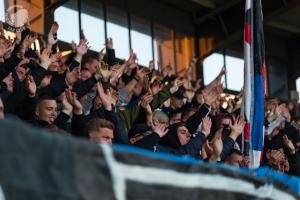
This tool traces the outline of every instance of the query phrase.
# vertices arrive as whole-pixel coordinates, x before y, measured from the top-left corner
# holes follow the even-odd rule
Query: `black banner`
[[[121,200],[187,199],[194,200],[203,199],[207,200],[218,199],[226,200],[231,199],[275,199],[282,200],[297,199],[298,197],[281,184],[259,179],[247,174],[208,164],[193,162],[179,162],[177,157],[171,155],[165,160],[164,156],[128,147],[117,146],[113,148],[107,145],[94,144],[87,141],[49,133],[14,120],[5,120],[0,122],[0,199],[13,200],[45,200],[49,199],[80,200],[112,199]]]

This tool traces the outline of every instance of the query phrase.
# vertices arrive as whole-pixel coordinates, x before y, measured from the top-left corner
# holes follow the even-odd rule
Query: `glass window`
[[[4,0],[0,0],[0,19],[3,23],[5,20],[5,13],[6,13],[5,9]]]
[[[296,88],[298,92],[299,96],[300,96],[300,76],[296,81]],[[300,98],[298,100],[299,104],[300,102]]]
[[[175,67],[174,54],[174,47],[173,34],[173,30],[167,27],[158,24],[154,24],[154,44],[155,60],[157,60],[161,63],[162,67],[167,66],[165,65],[171,64],[171,66]],[[175,73],[175,68],[174,71]]]
[[[132,49],[136,52],[138,60],[138,63],[144,66],[148,66],[150,60],[153,60],[152,55],[152,47],[151,34],[150,21],[149,21],[135,16],[131,16],[131,45]]]
[[[219,53],[214,53],[212,54],[206,58],[205,59],[203,63],[203,68],[204,84],[206,85],[210,83],[210,82],[214,80],[221,70],[224,65],[223,55]]]
[[[88,40],[92,50],[98,51],[105,47],[105,38],[104,21],[103,8],[101,2],[97,1],[94,1],[88,0],[86,1],[82,1],[81,10],[81,27],[87,39]]]
[[[54,15],[55,19],[59,24],[58,37],[58,39],[70,43],[73,39],[77,44],[79,41],[79,20],[77,4],[77,0],[70,0],[62,6],[58,7],[55,11]]]
[[[226,63],[226,67],[227,85],[227,89],[233,90],[236,91],[240,91],[243,86],[244,82],[244,59],[228,56],[225,57]]]
[[[126,12],[121,11],[115,8],[109,7],[107,7],[107,36],[112,38],[115,51],[117,57],[121,59],[125,59],[129,58],[129,34],[127,16]]]

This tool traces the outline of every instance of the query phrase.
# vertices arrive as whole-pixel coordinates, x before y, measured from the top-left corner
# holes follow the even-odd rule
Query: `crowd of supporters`
[[[112,39],[108,39],[106,46],[99,54],[89,53],[89,44],[83,33],[78,44],[73,43],[69,46],[73,53],[63,56],[57,50],[58,41],[57,36],[59,25],[55,22],[52,26],[42,50],[38,52],[30,48],[38,36],[27,28],[22,31],[16,33],[16,38],[6,38],[0,26],[0,119],[11,117],[23,121],[34,126],[46,129],[54,134],[61,134],[70,137],[86,138],[91,142],[102,142],[110,144],[124,144],[146,149],[155,152],[161,152],[184,156],[188,156],[208,162],[220,162],[238,167],[244,167],[248,165],[247,144],[242,138],[246,121],[240,114],[243,95],[242,91],[232,99],[224,95],[221,78],[226,72],[223,68],[218,76],[208,85],[203,86],[200,80],[195,81],[191,80],[191,66],[197,64],[194,58],[185,75],[181,77],[174,74],[171,66],[159,66],[156,70],[152,60],[147,68],[138,65],[135,52],[131,50],[128,60],[120,60],[116,58]],[[300,120],[297,116],[298,106],[295,102],[282,102],[274,98],[265,100],[265,137],[262,164],[277,170],[299,176],[300,170],[299,150],[300,146]]]

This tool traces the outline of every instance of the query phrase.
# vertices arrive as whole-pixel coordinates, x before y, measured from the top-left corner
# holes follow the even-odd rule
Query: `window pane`
[[[82,7],[81,5],[82,10],[81,15],[81,23],[82,31],[83,29],[85,35],[88,40],[92,50],[98,51],[105,47],[105,40],[104,25],[104,21],[103,8],[101,2],[88,0],[89,1],[82,1]]]
[[[0,0],[0,19],[3,23],[5,20],[5,13],[6,13],[5,9],[4,0]]]
[[[54,14],[55,16],[55,21],[59,22],[58,39],[70,43],[73,39],[77,44],[79,41],[79,19],[78,14],[77,1],[75,0],[70,0],[62,6],[56,9]]]
[[[210,82],[214,80],[221,70],[224,65],[223,59],[223,55],[218,53],[213,53],[204,60],[203,64],[203,68],[204,84],[206,85],[210,83]]]
[[[115,8],[109,7],[107,9],[107,36],[112,38],[113,39],[113,43],[117,59],[118,58],[123,59],[127,59],[129,56],[129,34],[127,18],[126,12],[123,12]]]
[[[228,56],[225,57],[226,61],[226,68],[227,74],[226,72],[227,80],[227,89],[238,91],[240,91],[243,86],[244,82],[244,60],[239,58]]]
[[[174,68],[175,64],[174,59],[174,54],[173,35],[173,30],[169,28],[158,24],[154,24],[154,44],[155,60],[161,61],[160,62],[162,66],[163,67],[169,64],[171,64]],[[175,68],[174,71],[175,73]]]
[[[299,95],[300,93],[300,76],[296,81],[296,87]],[[298,100],[299,104],[300,102],[300,97]]]
[[[140,18],[133,16],[131,16],[131,29],[132,27],[131,34],[131,41],[133,50],[137,53],[138,63],[144,66],[148,66],[150,60],[153,60],[152,56],[151,31],[150,25],[150,21]]]

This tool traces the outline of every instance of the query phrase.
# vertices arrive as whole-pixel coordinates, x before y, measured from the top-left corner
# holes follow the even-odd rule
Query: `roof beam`
[[[229,37],[223,39],[216,42],[212,50],[207,54],[202,56],[200,59],[203,59],[208,56],[215,51],[226,47],[237,41],[243,37],[244,30],[243,26],[241,27],[237,27],[236,31],[229,32],[229,29],[228,32]],[[299,5],[299,0],[289,0],[288,2],[287,0],[287,5],[283,7],[278,7],[271,10],[269,12],[265,12],[264,21],[265,24],[267,25],[274,20],[275,17],[281,14],[286,12],[291,9],[294,8]],[[284,26],[280,23],[279,25],[278,23],[274,25],[281,26],[281,29],[286,28],[286,29],[290,29],[294,31],[299,31],[298,28],[286,26],[282,27]],[[221,27],[222,29],[226,28],[226,25],[225,27]],[[242,16],[241,19],[243,19]]]
[[[300,34],[300,28],[297,27],[283,22],[277,21],[270,21],[266,23],[268,25],[272,27],[273,27],[284,30],[290,32],[298,34]]]
[[[202,17],[195,19],[194,23],[196,24],[200,24],[207,20],[208,19],[215,16],[216,15],[233,6],[241,2],[243,0],[233,0],[226,2],[226,3],[219,7],[218,7],[214,10],[206,15],[202,16]]]
[[[50,10],[50,9],[54,10],[60,6],[61,6],[68,1],[70,0],[57,0],[57,1],[51,4],[50,5],[50,1],[49,0],[49,5],[47,5],[46,9]]]
[[[216,7],[216,5],[210,0],[191,0],[191,1],[200,5],[211,9],[215,9]]]

